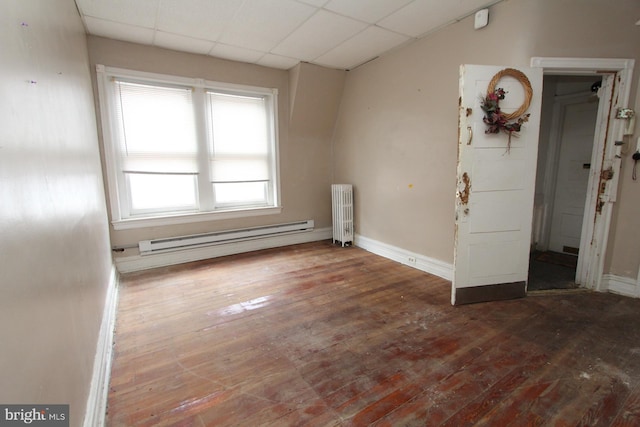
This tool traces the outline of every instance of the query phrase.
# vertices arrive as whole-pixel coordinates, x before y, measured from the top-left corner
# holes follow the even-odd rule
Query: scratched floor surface
[[[450,282],[355,248],[342,248],[321,242],[216,259],[126,275],[121,282],[113,365],[108,406],[108,426],[363,426],[537,426],[640,426],[640,301],[614,295],[583,292],[536,296],[518,300],[456,307],[450,306]]]

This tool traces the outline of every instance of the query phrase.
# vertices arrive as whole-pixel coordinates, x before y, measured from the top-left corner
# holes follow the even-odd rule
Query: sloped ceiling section
[[[201,54],[288,70],[299,62],[307,62],[335,69],[352,69],[390,50],[426,35],[444,26],[457,21],[502,0],[107,0],[75,0],[89,34],[176,50]]]

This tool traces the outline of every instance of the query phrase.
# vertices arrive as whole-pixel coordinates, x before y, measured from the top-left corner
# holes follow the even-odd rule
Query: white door
[[[549,250],[556,252],[565,252],[573,254],[577,254],[580,247],[580,242],[591,163],[595,126],[598,110],[598,102],[590,102],[589,99],[566,104],[563,109],[563,118],[560,133],[560,148],[558,158],[558,168],[549,241]]]
[[[525,296],[530,247],[542,86],[542,70],[524,67],[517,68],[528,78],[531,89],[530,105],[526,113],[530,114],[528,121],[522,125],[520,132],[512,134],[510,145],[508,133],[487,134],[482,103],[492,78],[508,67],[463,65],[460,74],[460,98],[456,214],[456,229],[452,294],[452,305]],[[495,87],[505,89],[505,98],[498,103],[503,113],[511,113],[519,109],[526,101],[524,80],[507,75],[499,79]]]

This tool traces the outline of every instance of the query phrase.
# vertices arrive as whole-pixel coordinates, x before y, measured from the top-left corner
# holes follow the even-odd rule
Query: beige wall
[[[330,187],[332,183],[332,147],[331,142],[346,75],[345,71],[329,69],[306,63],[301,63],[290,70],[291,77],[291,87],[296,88],[291,91],[291,110],[289,128],[289,138],[291,142],[291,162],[295,163],[298,173],[290,184],[300,202],[318,214],[323,226],[331,226],[331,200]]]
[[[191,234],[300,220],[313,219],[317,228],[331,226],[330,189],[331,139],[345,73],[305,64],[295,67],[291,72],[214,58],[210,56],[191,54],[90,36],[88,42],[92,73],[95,82],[95,64],[157,73],[274,88],[278,88],[279,159],[281,198],[283,209],[281,214],[226,220],[221,220],[164,227],[152,227],[129,230],[111,230],[112,241],[115,246],[135,245],[139,240]],[[134,255],[138,252],[135,248],[124,251],[120,256]]]
[[[631,157],[639,143],[640,133],[640,90],[638,90],[635,100],[636,124],[634,137],[624,139],[631,145],[625,150],[626,154],[622,159],[621,181],[618,194],[618,200],[614,214],[609,244],[610,249],[607,254],[606,271],[616,275],[631,278],[640,277],[640,227],[637,222],[640,217],[640,181],[632,181],[631,177],[634,162]],[[634,74],[637,84],[640,73],[640,54],[636,59]],[[640,27],[636,27],[638,33],[640,33]],[[640,89],[640,83],[637,87]]]
[[[472,16],[421,40],[348,73],[334,141],[335,181],[353,183],[356,200],[356,231],[361,235],[447,262],[453,262],[453,249],[457,124],[458,78],[460,63],[528,66],[532,56],[552,56],[634,58],[640,67],[639,27],[633,25],[640,16],[640,6],[636,0],[563,0],[507,0],[491,7],[489,27],[474,32]],[[640,211],[639,183],[630,180],[630,160],[625,157],[620,201],[615,208],[614,232],[610,242],[610,260],[607,265],[608,272],[629,277],[636,277],[640,258],[640,227],[631,226],[630,220]],[[635,97],[635,84],[631,93]]]
[[[73,0],[12,0],[0,2],[0,47],[2,65],[0,69],[0,118],[0,237],[0,403],[70,404],[72,426],[82,425],[107,287],[112,269],[90,76],[84,30]]]

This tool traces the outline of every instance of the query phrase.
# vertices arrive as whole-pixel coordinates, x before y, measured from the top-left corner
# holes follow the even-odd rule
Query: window
[[[114,226],[124,228],[271,213],[279,210],[277,171],[276,90],[149,74],[98,66],[98,77],[110,200]]]

